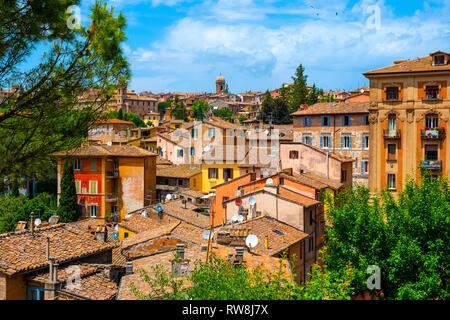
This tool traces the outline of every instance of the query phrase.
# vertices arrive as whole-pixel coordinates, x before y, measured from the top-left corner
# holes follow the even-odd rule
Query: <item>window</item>
[[[342,135],[341,138],[341,149],[351,149],[352,147],[352,137],[349,135]]]
[[[388,160],[396,160],[396,144],[388,144]]]
[[[183,180],[182,179],[178,179],[178,186],[182,186],[183,184]]]
[[[437,128],[439,125],[439,120],[437,116],[427,116],[425,120],[425,127],[430,128]]]
[[[351,124],[351,120],[350,116],[343,116],[342,119],[342,126],[350,126]]]
[[[183,149],[178,149],[177,152],[177,157],[180,157],[178,158],[183,157]]]
[[[208,171],[208,178],[211,179],[217,179],[218,177],[218,169],[216,168],[209,168]]]
[[[233,169],[229,168],[224,168],[223,171],[223,176],[225,181],[232,180],[233,178]]]
[[[365,150],[369,149],[369,136],[368,134],[364,134],[362,137],[362,149]]]
[[[434,161],[438,160],[438,145],[436,144],[434,145],[425,145],[425,160],[428,161]]]
[[[99,207],[96,205],[89,205],[88,208],[89,216],[92,218],[98,217],[99,215]]]
[[[91,171],[96,171],[97,169],[97,161],[94,159],[93,159],[89,162],[91,162]]]
[[[388,190],[396,190],[396,175],[394,174],[388,174]]]
[[[284,178],[279,177],[281,178],[279,178],[279,183],[280,185],[284,185]]]
[[[116,171],[117,172],[119,168],[119,163],[117,159],[115,159],[114,162],[114,171]]]
[[[328,135],[322,135],[320,138],[320,148],[330,148],[330,136]]]
[[[386,88],[386,100],[391,101],[395,101],[399,100],[399,88],[397,87],[390,87]]]
[[[298,159],[298,151],[292,150],[289,152],[289,158],[292,159]]]
[[[306,117],[304,118],[303,119],[303,124],[305,127],[310,126],[311,126],[311,117]]]
[[[208,131],[208,137],[211,138],[215,137],[215,128],[209,128]]]
[[[80,180],[76,180],[75,182],[76,188],[76,192],[77,194],[81,194],[81,182]]]
[[[28,287],[27,299],[30,300],[45,300],[45,290],[44,288],[34,287]]]
[[[97,181],[89,181],[89,193],[92,194],[97,194],[98,192],[98,185]]]
[[[369,172],[369,160],[365,159],[363,161],[362,159],[361,166],[361,174],[368,174]]]
[[[313,222],[313,212],[314,211],[310,210],[310,215],[309,220],[311,226]]]
[[[128,238],[129,237],[129,233],[127,232],[124,233],[124,238]]]
[[[443,55],[437,55],[435,56],[434,57],[434,65],[444,65],[445,63],[445,56]]]
[[[195,156],[195,147],[191,147],[190,152],[191,156]]]
[[[305,144],[311,145],[311,140],[312,142],[311,135],[307,134],[304,134],[302,138],[302,142]]]
[[[439,86],[427,86],[426,89],[426,99],[429,100],[435,100],[439,99]]]
[[[74,159],[74,170],[81,170],[82,166],[82,160],[80,159]]]
[[[345,170],[341,170],[341,183],[346,181],[347,179],[347,171]]]
[[[222,203],[224,203],[229,200],[229,197],[223,197],[222,199]]]
[[[196,179],[194,179],[192,180],[193,186],[194,187],[196,187]]]
[[[363,116],[363,125],[369,125],[369,117],[370,116],[367,115]]]
[[[330,118],[328,116],[324,116],[323,118],[322,116],[322,126],[329,126],[330,124]]]

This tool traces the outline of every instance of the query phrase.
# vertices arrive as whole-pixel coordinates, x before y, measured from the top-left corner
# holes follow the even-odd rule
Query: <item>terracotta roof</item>
[[[184,195],[196,198],[200,198],[206,195],[208,194],[200,191],[193,190],[188,188],[178,188],[178,193]]]
[[[169,223],[174,222],[174,220],[170,221],[166,219],[159,222],[155,216],[153,219],[144,217],[140,213],[145,209],[141,209],[136,213],[132,214],[130,218],[123,219],[119,226],[131,231],[135,233],[145,232],[147,231],[165,227]],[[156,216],[151,211],[146,209],[147,215]]]
[[[327,151],[315,146],[301,142],[288,142],[280,141],[280,145],[302,145],[321,153],[325,155],[327,154]],[[328,151],[328,155],[331,159],[332,158],[341,162],[354,162],[355,160],[351,158],[348,158],[337,153],[329,152]]]
[[[218,230],[224,230],[231,231],[236,227],[251,227],[251,233],[257,236],[259,241],[256,247],[251,249],[251,252],[256,254],[273,256],[282,252],[286,249],[304,239],[308,237],[308,235],[300,230],[288,224],[267,216],[263,216],[256,218],[247,220],[243,222],[234,224],[234,227],[226,226]],[[268,236],[268,248],[265,247],[265,237]]]
[[[173,229],[177,227],[181,223],[180,221],[176,221],[166,225],[160,225],[153,228],[149,230],[141,232],[131,237],[127,238],[122,241],[121,246],[123,249],[128,248],[134,245],[154,239],[171,233]]]
[[[311,172],[305,172],[302,174],[294,174],[294,177],[302,176],[311,179],[324,184],[328,187],[335,190],[338,190],[344,186],[345,185],[336,180],[324,177]]]
[[[399,63],[386,67],[366,72],[364,75],[367,76],[379,74],[387,74],[401,73],[422,72],[445,71],[450,71],[450,64],[444,65],[432,65],[432,56],[430,55],[425,57],[413,59],[402,62],[398,61]],[[448,53],[440,52],[446,54]]]
[[[225,129],[248,130],[247,129],[247,128],[243,126],[224,120],[222,118],[214,116],[211,116],[208,120],[204,120],[203,122],[220,128]]]
[[[94,124],[125,124],[129,125],[134,126],[134,124],[133,122],[117,119],[108,119],[104,120],[99,120],[94,122]]]
[[[202,171],[198,165],[189,165],[183,164],[185,165],[174,165],[163,168],[164,167],[157,167],[157,170],[156,175],[159,177],[163,177],[180,178],[185,179],[190,178],[196,175],[201,174]]]
[[[163,158],[158,155],[157,157],[156,164],[158,166],[172,165],[173,163],[169,160]]]
[[[185,210],[182,206],[181,200],[177,200],[175,201],[171,201],[160,205],[162,206],[164,215],[175,218],[193,225],[202,228],[209,228],[210,224],[210,220],[209,215],[204,215],[193,210],[198,207],[187,201]]]
[[[156,156],[156,154],[141,148],[130,145],[120,145],[122,146],[115,145],[111,146],[103,145],[91,145],[67,151],[59,152],[51,154],[54,156],[60,157],[64,157],[67,155],[71,156],[86,157],[137,157]]]
[[[153,275],[152,266],[161,265],[164,271],[171,272],[171,262],[174,258],[174,252],[171,251],[139,259],[133,261],[133,266],[134,274],[123,276],[121,282],[117,298],[119,300],[137,300],[136,296],[130,291],[130,284],[133,283],[143,294],[147,294],[152,291],[147,282],[143,282],[139,270],[144,269],[151,276]],[[252,269],[261,268],[271,272],[278,272],[280,265],[280,259],[265,255],[261,256],[254,255],[244,250],[244,261],[248,267]],[[206,256],[206,252],[201,250],[201,246],[195,246],[185,249],[185,259],[190,260],[188,268],[192,271],[196,263],[205,261]],[[226,260],[229,254],[235,254],[235,250],[230,248],[215,245],[211,248],[211,252],[218,257]],[[287,262],[284,260],[282,264],[282,269],[289,280],[292,280],[292,274]],[[185,288],[189,286],[190,282],[184,281]]]
[[[207,244],[207,240],[203,239],[203,232],[205,232],[205,229],[196,226],[185,222],[181,222],[177,227],[172,230],[171,235],[182,240],[185,240],[192,243],[197,244]]]
[[[0,273],[11,275],[21,272],[36,270],[48,266],[48,262],[46,258],[46,251],[47,237],[50,238],[50,255],[55,258],[57,263],[62,263],[112,250],[117,245],[109,243],[103,243],[92,239],[92,236],[81,230],[67,224],[60,224],[43,228],[35,230],[33,236],[30,230],[0,235]]]
[[[369,110],[369,106],[370,102],[364,102],[343,102],[339,103],[333,102],[317,103],[312,105],[305,109],[300,109],[292,114],[293,116],[314,115],[339,114],[346,114],[367,113],[368,115]]]
[[[69,225],[78,228],[83,231],[89,234],[90,234],[93,239],[95,238],[95,235],[92,235],[91,232],[96,232],[98,227],[106,227],[107,232],[107,242],[118,242],[118,239],[114,239],[112,235],[116,231],[110,227],[111,226],[106,225],[103,219],[87,218],[88,219],[83,219],[76,222],[69,223]]]

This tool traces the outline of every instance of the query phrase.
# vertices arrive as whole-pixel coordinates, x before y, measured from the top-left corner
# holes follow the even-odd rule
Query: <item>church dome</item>
[[[216,78],[216,82],[224,82],[225,80],[225,78],[221,75],[220,75]]]

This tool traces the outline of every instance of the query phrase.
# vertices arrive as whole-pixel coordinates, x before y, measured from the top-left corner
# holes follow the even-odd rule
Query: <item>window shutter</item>
[[[302,139],[302,143],[305,143],[305,136],[303,134]]]
[[[308,126],[311,126],[311,118],[309,117],[307,118],[308,124]]]
[[[344,136],[341,135],[341,149],[344,148]]]
[[[364,174],[364,161],[362,161],[361,164],[361,174]]]
[[[345,126],[345,116],[343,116],[342,119],[342,126]]]
[[[79,169],[82,170],[83,170],[83,159],[79,159]]]
[[[352,149],[352,138],[353,137],[349,136],[349,148]]]
[[[351,125],[351,118],[352,117],[348,116],[348,123],[350,127]]]
[[[323,148],[323,136],[320,136],[320,148]]]
[[[365,143],[365,136],[363,136],[362,139],[362,149],[365,149],[366,148]]]
[[[208,178],[211,179],[211,168],[208,168]]]
[[[307,120],[307,119],[305,116],[303,119],[303,126],[306,126]]]

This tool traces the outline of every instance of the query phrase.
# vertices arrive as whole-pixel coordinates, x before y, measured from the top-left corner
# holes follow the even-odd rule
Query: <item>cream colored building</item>
[[[370,81],[370,105],[369,109],[370,139],[371,143],[370,150],[369,188],[372,192],[383,189],[387,189],[395,193],[403,190],[408,175],[417,179],[421,176],[418,168],[421,164],[434,175],[444,174],[448,175],[450,166],[450,140],[446,134],[450,117],[450,100],[448,96],[450,77],[450,54],[439,51],[422,58],[394,61],[394,65],[376,70],[370,71],[364,74]]]

